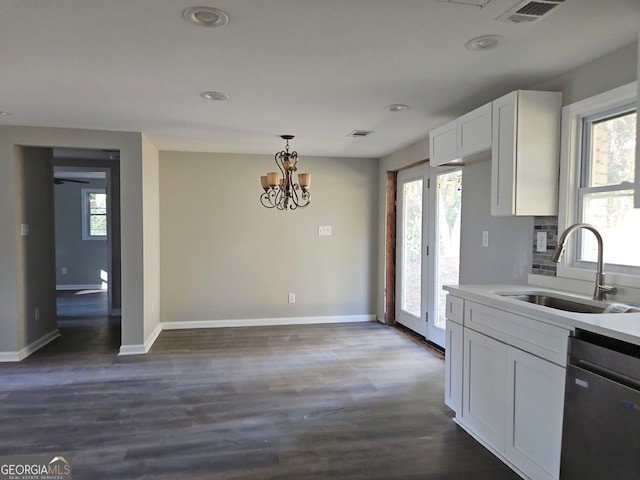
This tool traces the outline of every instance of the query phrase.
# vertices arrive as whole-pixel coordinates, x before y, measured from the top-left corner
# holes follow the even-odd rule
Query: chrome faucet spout
[[[561,235],[558,240],[557,246],[551,257],[551,260],[558,263],[562,257],[566,247],[565,243],[570,234],[579,229],[585,229],[591,231],[596,237],[598,248],[597,264],[595,286],[593,298],[597,300],[605,301],[608,293],[613,294],[617,293],[617,288],[605,285],[605,280],[603,256],[603,240],[601,235],[594,226],[586,223],[577,223],[568,227]]]

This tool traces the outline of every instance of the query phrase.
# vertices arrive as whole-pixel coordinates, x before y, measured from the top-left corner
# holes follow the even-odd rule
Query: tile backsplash
[[[558,216],[545,216],[543,217],[534,217],[534,226],[532,243],[533,257],[531,273],[533,274],[549,276],[556,276],[557,264],[549,259],[555,249],[557,243],[558,231]],[[536,245],[538,231],[547,233],[547,250],[544,252],[537,252]]]

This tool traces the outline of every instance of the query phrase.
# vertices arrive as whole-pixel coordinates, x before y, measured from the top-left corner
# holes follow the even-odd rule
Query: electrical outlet
[[[536,251],[539,252],[546,252],[547,250],[547,233],[545,232],[537,232],[536,241]]]
[[[288,296],[288,303],[290,304],[294,304],[296,300],[295,295],[295,293],[289,293]]]
[[[489,232],[487,231],[483,231],[482,234],[482,246],[484,247],[488,247],[489,245]]]
[[[28,224],[21,224],[21,236],[28,236],[30,232],[30,229]]]
[[[66,275],[67,273],[67,267],[61,267],[61,273],[62,275]]]
[[[319,236],[331,236],[332,234],[332,227],[330,226],[319,226],[319,228],[318,232]]]

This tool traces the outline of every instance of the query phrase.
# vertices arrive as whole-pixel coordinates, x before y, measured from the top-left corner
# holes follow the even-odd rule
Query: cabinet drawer
[[[446,300],[446,318],[449,320],[462,325],[463,324],[464,306],[464,299],[450,295],[447,295]]]
[[[566,366],[567,342],[570,330],[511,313],[472,302],[466,300],[464,314],[465,326],[562,366]]]

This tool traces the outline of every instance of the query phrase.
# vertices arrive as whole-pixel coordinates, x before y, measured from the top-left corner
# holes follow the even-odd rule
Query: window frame
[[[583,131],[583,120],[610,112],[634,103],[637,109],[637,81],[563,107],[562,112],[560,179],[558,229],[558,236],[569,226],[580,221],[580,190],[582,182],[582,152],[586,146]],[[557,269],[557,277],[580,280],[593,281],[595,273],[595,262],[576,261],[576,243],[581,235],[573,234],[567,243],[566,253]],[[640,288],[640,267],[605,265],[608,284]]]
[[[90,226],[92,214],[90,208],[89,196],[92,194],[106,194],[106,188],[81,188],[81,202],[82,224],[82,239],[92,241],[107,241],[107,235],[92,235],[91,233]],[[109,210],[108,205],[104,216],[108,219]]]

